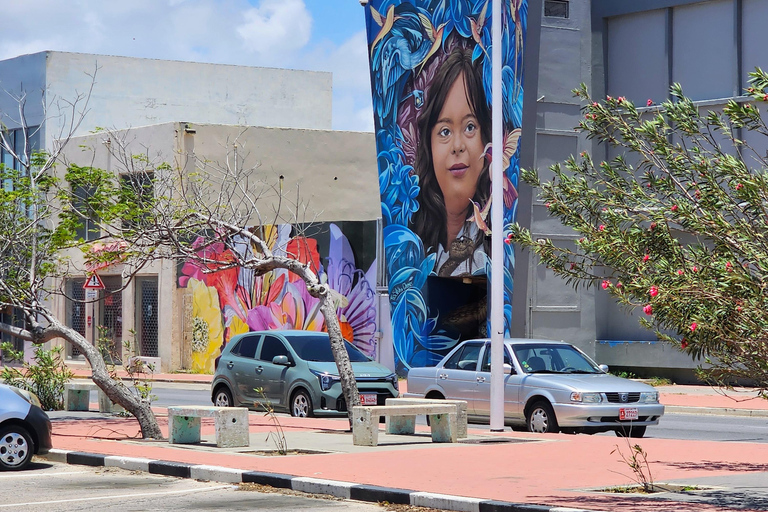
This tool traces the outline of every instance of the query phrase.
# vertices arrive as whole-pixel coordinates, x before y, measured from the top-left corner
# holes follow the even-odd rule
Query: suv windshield
[[[328,334],[319,334],[315,336],[303,336],[299,337],[285,336],[288,342],[296,353],[298,357],[306,361],[325,362],[333,362],[334,360],[330,344],[330,340]],[[351,362],[367,362],[371,360],[358,349],[345,340],[345,346]]]
[[[514,345],[513,350],[525,373],[603,373],[599,368],[574,347],[570,345],[540,344],[533,343],[529,344]]]

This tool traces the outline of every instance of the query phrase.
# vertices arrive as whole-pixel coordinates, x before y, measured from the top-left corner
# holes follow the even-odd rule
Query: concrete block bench
[[[386,433],[391,434],[415,434],[414,417],[420,415],[429,415],[432,441],[440,443],[457,443],[457,406],[450,404],[430,404],[407,405],[357,406],[352,407],[353,417],[352,431],[354,445],[365,446],[378,446],[378,426],[380,416],[384,416],[386,420]]]
[[[79,382],[75,383],[66,383],[64,392],[65,404],[65,410],[70,411],[88,411],[90,402],[90,391],[98,391],[98,395],[99,411],[103,413],[114,413],[124,411],[122,407],[116,404],[95,384],[91,382]]]
[[[175,406],[168,407],[169,443],[174,444],[200,443],[201,417],[213,417],[215,426],[215,438],[217,447],[249,447],[249,430],[248,409],[243,407],[189,406]]]
[[[467,438],[467,402],[463,400],[430,399],[422,398],[387,398],[385,402],[387,406],[392,405],[409,405],[432,404],[448,404],[456,406],[458,428],[457,433],[457,438]],[[414,425],[410,427],[412,433],[415,428],[415,417],[404,417],[399,421],[409,421]]]

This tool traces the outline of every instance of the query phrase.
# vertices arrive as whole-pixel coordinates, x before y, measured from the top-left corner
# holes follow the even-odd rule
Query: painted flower
[[[192,356],[192,370],[197,372],[212,373],[214,361],[220,352],[224,340],[223,336],[224,332],[219,297],[216,289],[208,286],[196,279],[190,278],[187,283],[187,287],[192,293],[192,319],[193,323]]]

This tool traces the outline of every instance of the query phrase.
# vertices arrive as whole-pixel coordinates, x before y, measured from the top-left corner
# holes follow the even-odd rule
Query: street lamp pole
[[[503,360],[504,320],[504,250],[503,187],[504,179],[503,158],[504,140],[503,142],[502,75],[501,0],[493,0],[492,7],[492,158],[491,168],[492,188],[491,228],[492,248],[490,313],[491,317],[491,374],[490,397],[490,431],[501,431],[504,427],[504,383]]]

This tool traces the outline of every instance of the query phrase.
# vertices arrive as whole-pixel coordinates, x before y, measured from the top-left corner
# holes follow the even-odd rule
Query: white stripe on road
[[[41,505],[67,503],[91,501],[113,499],[130,498],[165,495],[192,493],[231,488],[236,487],[231,485],[222,485],[220,486],[209,487],[202,489],[191,489],[149,493],[142,493],[118,495],[112,495],[87,498],[81,498],[61,500],[44,501],[7,504],[0,504],[0,508],[22,507],[23,506]]]

